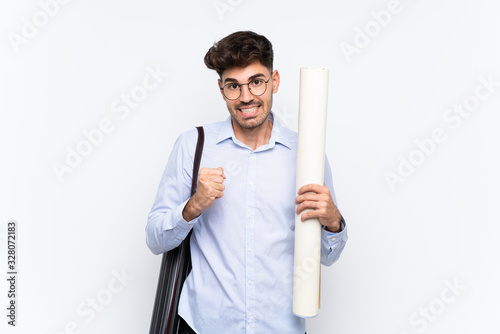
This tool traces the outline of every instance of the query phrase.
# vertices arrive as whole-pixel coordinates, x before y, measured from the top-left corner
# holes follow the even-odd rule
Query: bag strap
[[[196,191],[198,175],[201,158],[203,150],[204,142],[204,130],[202,126],[200,126],[196,128],[198,131],[198,137],[194,159],[191,190],[191,196],[193,196]]]
[[[177,313],[180,291],[185,280],[191,269],[190,244],[190,238],[192,233],[192,229],[180,245],[175,249],[181,253],[178,255],[174,255],[177,257],[175,275],[169,274],[174,277],[172,284],[173,284],[173,294],[166,298],[172,298],[172,302],[168,311],[165,330],[164,334],[173,334],[179,332],[179,317]],[[191,192],[191,197],[196,191],[197,182],[200,163],[204,144],[204,130],[202,126],[197,127],[198,133],[198,137],[194,159]]]

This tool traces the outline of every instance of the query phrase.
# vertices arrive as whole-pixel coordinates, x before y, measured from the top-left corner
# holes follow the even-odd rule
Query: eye
[[[263,85],[261,84],[265,81],[262,79],[256,79],[252,81],[251,84],[253,87],[257,87],[261,85]]]
[[[239,89],[239,85],[237,84],[230,84],[226,85],[227,89],[231,90],[235,90]]]

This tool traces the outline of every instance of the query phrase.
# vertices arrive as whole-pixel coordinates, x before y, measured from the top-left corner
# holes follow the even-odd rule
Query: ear
[[[278,92],[278,90],[280,83],[280,76],[278,71],[276,69],[273,73],[273,78],[272,83],[273,91],[272,89],[273,94]]]
[[[221,87],[222,89],[222,83],[221,79],[218,79],[218,87],[224,101],[226,100],[222,90]]]

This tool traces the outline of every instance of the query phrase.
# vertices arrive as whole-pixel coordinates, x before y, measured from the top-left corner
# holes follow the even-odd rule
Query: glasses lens
[[[240,87],[236,84],[228,84],[223,87],[223,92],[225,97],[231,100],[234,100],[238,98],[240,94]]]
[[[253,95],[259,96],[265,93],[267,85],[265,81],[262,79],[255,79],[249,83],[249,87],[250,91]]]

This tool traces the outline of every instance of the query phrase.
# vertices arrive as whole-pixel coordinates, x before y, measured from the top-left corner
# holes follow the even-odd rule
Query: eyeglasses
[[[266,92],[267,88],[267,84],[272,77],[272,73],[268,80],[260,79],[254,79],[247,83],[243,84],[229,83],[220,88],[224,95],[228,100],[235,100],[239,98],[241,94],[241,86],[247,85],[249,90],[252,95],[257,96],[261,96]]]

